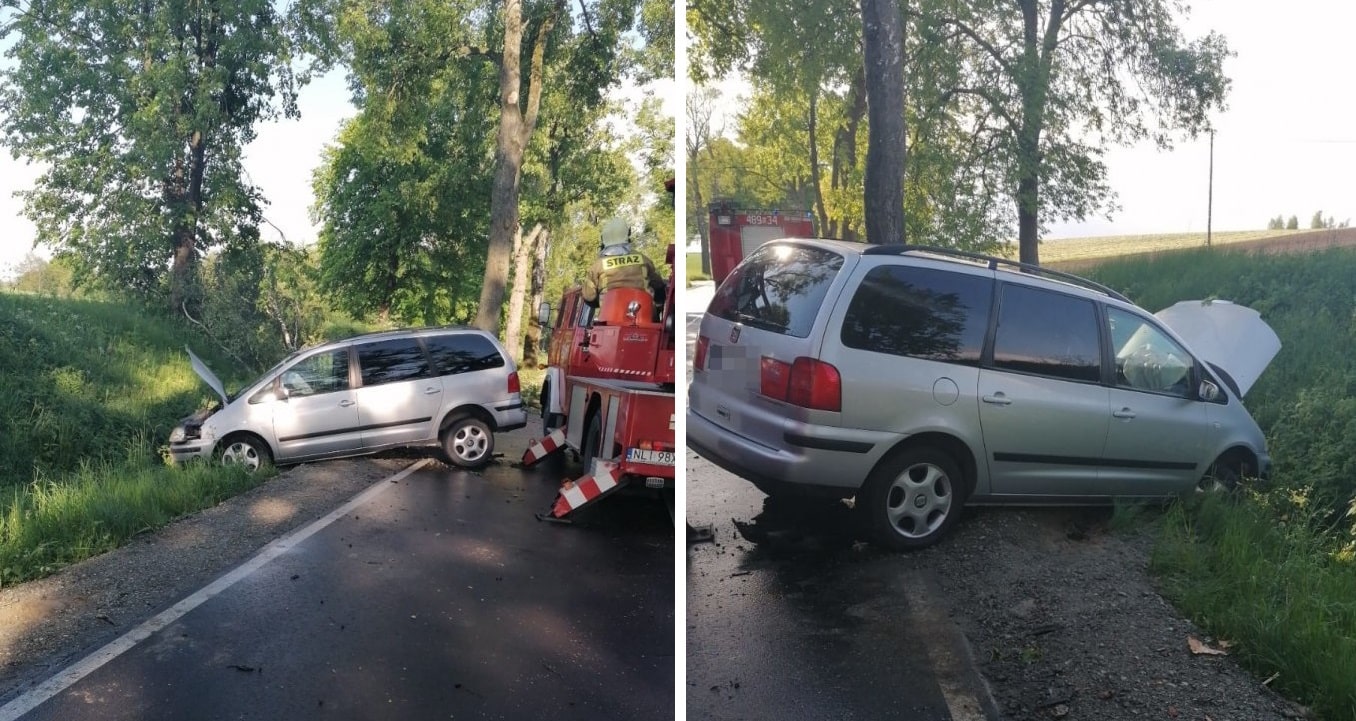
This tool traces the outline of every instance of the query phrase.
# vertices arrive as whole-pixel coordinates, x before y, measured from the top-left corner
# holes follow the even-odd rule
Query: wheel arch
[[[978,460],[968,444],[956,436],[946,433],[933,431],[911,435],[903,439],[890,448],[873,467],[868,476],[891,461],[902,453],[919,448],[932,448],[945,453],[958,465],[963,476],[963,489],[967,498],[975,492],[978,476]]]
[[[1227,448],[1216,456],[1211,463],[1212,467],[1218,464],[1223,464],[1235,468],[1240,478],[1260,475],[1258,455],[1249,447],[1242,444],[1235,444]],[[1206,468],[1208,474],[1210,469]]]
[[[468,416],[476,417],[486,423],[493,432],[498,432],[499,428],[493,415],[482,406],[475,404],[464,404],[448,411],[442,418],[439,424],[439,437],[447,430],[453,422],[460,418]]]

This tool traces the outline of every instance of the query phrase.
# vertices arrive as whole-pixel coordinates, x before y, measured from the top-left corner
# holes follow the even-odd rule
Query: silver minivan
[[[372,333],[295,352],[233,396],[228,396],[220,379],[189,349],[192,368],[221,398],[222,403],[184,420],[171,433],[168,453],[175,463],[219,453],[224,461],[242,463],[251,469],[270,461],[282,464],[371,453],[398,447],[440,445],[450,463],[475,468],[493,460],[494,433],[524,427],[527,418],[515,365],[498,341],[485,331],[469,328],[429,328]]]
[[[1271,466],[1263,435],[1240,399],[1280,347],[1275,335],[1254,311],[1222,301],[1174,305],[1171,325],[1093,282],[1002,259],[959,252],[814,240],[784,240],[763,245],[722,281],[699,327],[687,416],[687,439],[692,450],[751,482],[770,496],[853,497],[871,536],[884,546],[902,549],[929,545],[954,524],[964,504],[1096,504],[1118,499],[1162,498],[1200,487],[1230,486],[1243,476],[1265,475]]]

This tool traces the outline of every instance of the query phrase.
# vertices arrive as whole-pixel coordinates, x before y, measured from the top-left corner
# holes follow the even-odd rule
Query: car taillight
[[[761,358],[760,369],[760,391],[763,395],[786,402],[791,370],[790,364],[765,356]]]
[[[508,392],[511,394],[516,393],[520,393],[521,389],[518,373],[516,371],[509,373],[508,384]]]
[[[839,372],[833,365],[808,357],[799,357],[792,363],[787,399],[790,403],[813,409],[837,412],[841,410],[841,378]]]
[[[675,452],[675,445],[658,441],[642,440],[638,444],[638,449],[650,451],[661,451]]]
[[[837,412],[841,410],[841,376],[833,365],[808,357],[798,357],[791,364],[766,356],[761,359],[760,393],[769,397],[811,409]]]
[[[694,356],[693,367],[694,371],[701,371],[705,370],[710,341],[709,337],[702,335],[698,339]]]

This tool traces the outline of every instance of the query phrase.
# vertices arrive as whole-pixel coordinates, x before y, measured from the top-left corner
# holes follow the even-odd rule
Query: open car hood
[[[1154,315],[1181,337],[1204,360],[1224,370],[1236,382],[1240,395],[1246,394],[1281,348],[1281,342],[1275,333],[1261,318],[1259,313],[1249,308],[1224,300],[1180,301]]]
[[[189,356],[192,368],[199,375],[201,379],[221,397],[223,407],[230,402],[224,390],[224,386],[222,382],[192,350],[186,346],[186,350]]]

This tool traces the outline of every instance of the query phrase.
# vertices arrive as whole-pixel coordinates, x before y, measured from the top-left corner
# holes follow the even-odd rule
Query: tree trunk
[[[1023,54],[1017,80],[1022,100],[1021,118],[1017,141],[1018,186],[1017,195],[1019,258],[1021,262],[1039,266],[1039,194],[1042,163],[1040,143],[1051,78],[1052,56],[1055,51],[1064,11],[1064,0],[1053,0],[1044,34],[1040,33],[1038,9],[1035,0],[1018,0],[1023,16]]]
[[[815,207],[821,228],[829,227],[829,218],[824,202],[822,184],[822,174],[820,169],[817,137],[818,125],[818,102],[819,88],[815,87],[809,91],[810,97],[808,120],[809,148],[809,158]]]
[[[506,346],[516,362],[522,360],[525,356],[523,345],[523,314],[528,292],[529,276],[532,266],[530,260],[535,254],[535,247],[545,227],[538,222],[525,237],[520,235],[516,245],[513,259],[514,267],[514,279],[509,301],[504,337]]]
[[[549,331],[535,322],[537,310],[543,303],[546,279],[546,263],[550,238],[550,231],[544,228],[536,244],[531,279],[530,305],[529,310],[533,319],[527,326],[522,367],[534,368],[542,364],[545,359],[539,358],[542,334]]]
[[[903,35],[897,0],[861,0],[864,66],[868,105],[869,138],[864,187],[865,235],[868,242],[886,244],[906,243],[903,204],[903,188],[906,146],[905,137],[903,51]]]
[[[546,40],[562,7],[559,0],[539,26],[531,59],[526,112],[520,105],[522,39],[523,35],[522,0],[504,0],[504,45],[499,67],[500,97],[500,118],[496,144],[495,166],[491,202],[491,218],[485,277],[475,323],[480,328],[497,335],[508,277],[510,258],[519,229],[519,211],[518,207],[523,156],[535,125],[540,104],[543,60]]]
[[[848,174],[856,167],[857,157],[857,135],[861,120],[866,115],[867,109],[864,74],[863,69],[859,67],[850,84],[848,96],[849,109],[842,124],[837,130],[834,141],[831,176],[831,188],[835,191],[848,187],[849,181]],[[856,231],[846,217],[832,221],[831,225],[833,236],[848,241],[859,240]]]

